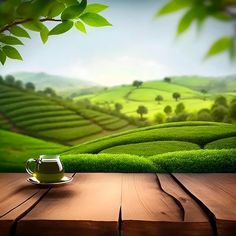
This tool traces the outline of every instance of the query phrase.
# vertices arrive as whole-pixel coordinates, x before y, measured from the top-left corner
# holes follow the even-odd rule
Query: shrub
[[[103,150],[102,153],[106,153],[127,154],[131,154],[141,156],[152,156],[158,154],[169,152],[173,152],[183,150],[187,150],[200,149],[200,147],[196,144],[188,142],[176,141],[156,141],[154,142],[148,142],[133,144],[129,144],[116,146],[106,149]]]
[[[165,122],[165,117],[163,113],[159,112],[155,114],[155,119],[154,117],[155,121],[156,122],[159,124],[161,124]]]
[[[205,149],[227,149],[236,148],[236,137],[230,137],[228,138],[220,139],[209,143],[205,145]]]
[[[211,172],[236,172],[236,149],[229,149],[225,150],[202,150],[182,151],[171,153],[167,153],[154,156],[150,158],[156,166],[156,168],[160,169],[164,172],[189,172],[194,173],[194,172],[198,173]]]
[[[217,122],[222,122],[227,114],[228,114],[228,109],[225,107],[221,105],[214,107],[211,112],[212,119]]]

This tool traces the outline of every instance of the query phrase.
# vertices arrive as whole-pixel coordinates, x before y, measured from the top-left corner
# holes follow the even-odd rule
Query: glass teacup
[[[54,182],[60,181],[63,178],[64,174],[64,170],[62,164],[60,160],[60,156],[58,155],[40,155],[39,159],[34,159],[32,158],[27,161],[25,167],[27,172],[41,182],[49,183]],[[33,162],[35,165],[34,170],[31,170],[30,167]]]

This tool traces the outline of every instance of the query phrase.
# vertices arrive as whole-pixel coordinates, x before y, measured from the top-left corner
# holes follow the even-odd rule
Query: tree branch
[[[7,25],[2,28],[0,28],[0,33],[4,32],[5,31],[10,29],[11,27],[21,24],[33,21],[35,19],[30,18],[28,19],[24,19],[13,22]],[[59,19],[45,18],[39,19],[40,22],[52,21],[55,22],[60,22],[63,20]]]

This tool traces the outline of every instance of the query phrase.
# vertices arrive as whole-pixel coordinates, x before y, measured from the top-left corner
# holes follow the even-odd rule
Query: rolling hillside
[[[58,93],[66,93],[75,91],[79,90],[83,88],[91,87],[97,85],[92,82],[81,80],[76,78],[72,78],[63,76],[55,75],[44,73],[23,72],[18,72],[13,74],[13,76],[17,79],[15,80],[20,80],[24,83],[31,82],[35,84],[37,90],[42,90],[46,88],[47,87],[51,87],[55,89]]]
[[[148,113],[145,117],[149,118],[150,120],[154,120],[156,112],[161,112],[164,114],[163,110],[165,106],[170,105],[173,111],[178,103],[173,99],[172,94],[175,92],[181,93],[181,97],[179,101],[184,103],[187,112],[196,112],[204,108],[210,108],[212,105],[215,98],[220,95],[224,96],[229,100],[230,100],[236,97],[236,81],[235,77],[229,78],[226,83],[224,80],[225,87],[220,86],[223,92],[209,91],[205,96],[199,91],[203,88],[207,89],[208,84],[215,84],[214,79],[206,79],[202,77],[197,78],[193,77],[183,77],[179,78],[173,78],[173,82],[169,83],[162,81],[152,81],[144,82],[141,87],[137,88],[127,85],[112,87],[105,91],[102,91],[91,95],[79,97],[79,96],[75,98],[76,101],[87,98],[93,103],[100,105],[102,107],[113,107],[116,102],[120,103],[124,106],[122,112],[130,116],[138,117],[136,110],[139,105],[145,105],[148,109]],[[157,95],[161,95],[165,99],[158,104],[155,99]],[[219,82],[219,87],[223,80],[216,80]]]
[[[11,172],[16,171],[24,171],[24,164],[27,159],[32,158],[36,158],[42,154],[57,154],[68,148],[62,145],[44,141],[38,139],[23,135],[3,130],[0,130],[0,138],[1,142],[0,149],[0,172],[9,171]]]
[[[236,126],[228,124],[209,122],[178,122],[141,128],[128,131],[98,139],[79,145],[65,151],[62,155],[63,159],[70,170],[91,171],[104,171],[153,172],[232,172],[236,172]]]
[[[81,105],[75,106],[65,102],[60,99],[52,98],[36,94],[36,93],[26,91],[7,86],[2,84],[0,87],[0,128],[4,129],[8,129],[32,136],[65,144],[74,144],[97,137],[126,129],[133,128],[127,121],[106,113],[88,109]]]

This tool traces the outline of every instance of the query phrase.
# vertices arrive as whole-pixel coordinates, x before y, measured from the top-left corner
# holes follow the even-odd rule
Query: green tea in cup
[[[44,183],[48,183],[60,181],[63,178],[64,174],[64,170],[62,164],[60,160],[60,156],[58,155],[39,155],[41,156],[37,159],[29,159],[26,163],[26,170],[29,174],[33,176],[39,181]],[[33,162],[34,164],[34,170],[31,170],[30,167]]]

